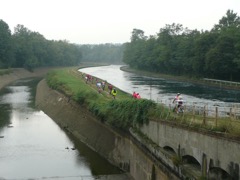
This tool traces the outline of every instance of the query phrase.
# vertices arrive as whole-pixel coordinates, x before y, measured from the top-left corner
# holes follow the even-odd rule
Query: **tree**
[[[14,62],[14,52],[11,34],[11,32],[7,23],[6,23],[2,20],[0,20],[0,68],[6,68],[11,67],[11,66]]]
[[[30,35],[31,31],[27,29],[27,28],[22,25],[17,25],[14,29],[13,40],[14,38],[15,48],[16,46],[15,50],[16,60],[15,67],[27,67],[27,60],[30,62],[32,61],[28,60],[29,59],[36,59],[32,56],[34,56],[34,54],[32,50],[32,46],[30,44],[31,40]]]
[[[131,42],[133,42],[139,40],[146,40],[147,37],[144,35],[144,31],[139,29],[133,29],[131,38]]]
[[[228,10],[225,17],[221,18],[218,25],[215,25],[211,31],[200,32],[196,30],[190,30],[184,27],[180,24],[175,24],[167,25],[160,30],[156,37],[154,36],[147,37],[144,35],[144,31],[137,29],[133,29],[130,43],[126,43],[124,54],[124,62],[135,68],[170,74],[181,75],[185,75],[197,77],[207,77],[231,80],[240,80],[239,76],[240,68],[240,19],[237,14],[230,10]]]
[[[214,26],[213,30],[217,30],[217,31],[228,28],[232,27],[236,27],[239,28],[240,26],[240,17],[236,15],[238,14],[236,13],[234,13],[233,10],[227,10],[226,15],[227,16],[223,16],[219,21],[219,24],[218,24]]]

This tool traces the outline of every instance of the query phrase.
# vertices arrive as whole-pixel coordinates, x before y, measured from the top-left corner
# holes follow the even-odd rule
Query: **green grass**
[[[156,103],[150,100],[144,99],[137,100],[132,98],[131,95],[122,91],[117,89],[118,93],[115,100],[109,93],[107,89],[107,84],[104,92],[99,93],[95,84],[95,82],[86,84],[84,77],[76,69],[70,68],[62,69],[54,70],[48,73],[47,78],[47,82],[50,87],[63,93],[81,105],[86,107],[102,121],[114,127],[120,128],[127,131],[131,127],[135,127],[138,125],[146,124],[150,119],[156,121],[165,121],[184,126],[192,129],[224,133],[224,135],[232,136],[236,137],[240,136],[240,123],[229,118],[218,118],[217,125],[214,118],[210,118],[208,117],[204,123],[202,116],[198,115],[193,116],[192,114],[185,113],[181,115],[173,113],[172,110],[162,105]]]
[[[5,74],[9,74],[13,72],[11,69],[0,69],[0,76]]]
[[[63,93],[75,101],[82,105],[86,107],[102,121],[112,126],[120,128],[126,130],[130,127],[138,124],[140,125],[148,122],[148,112],[157,104],[152,101],[144,99],[138,100],[132,98],[131,95],[122,91],[117,89],[118,92],[115,100],[112,96],[111,96],[106,87],[104,92],[99,93],[95,85],[95,82],[86,84],[85,80],[78,71],[71,69],[63,69],[59,70],[55,70],[48,73],[47,78],[47,82],[50,87]]]

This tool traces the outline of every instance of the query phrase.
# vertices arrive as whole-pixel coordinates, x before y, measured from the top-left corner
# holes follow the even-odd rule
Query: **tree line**
[[[14,29],[14,33],[12,34],[7,23],[0,19],[0,68],[9,68],[13,67],[22,68],[32,69],[36,67],[53,66],[69,66],[79,64],[82,56],[79,48],[74,44],[69,43],[65,40],[61,40],[57,41],[44,39],[44,36],[37,32],[33,32],[22,25],[17,25]]]
[[[163,73],[177,75],[181,75],[200,78],[204,77],[228,80],[240,81],[239,71],[240,73],[240,17],[231,10],[228,10],[225,16],[223,16],[215,26],[209,31],[188,30],[190,29],[184,27],[180,24],[168,24],[164,27],[160,29],[159,33],[148,37],[144,35],[144,31],[139,29],[133,29],[130,42],[125,44],[125,49],[123,59],[123,61],[132,67],[138,69]]]
[[[7,23],[0,19],[0,69],[9,68],[25,68],[31,70],[37,67],[62,66],[71,66],[78,65],[82,61],[98,62],[115,63],[121,62],[123,53],[122,45],[116,44],[84,45],[73,44],[68,42],[67,40],[47,40],[44,36],[37,32],[32,31],[22,25],[18,25],[14,28],[14,32],[12,33]]]
[[[124,49],[124,45],[120,44],[115,44],[107,43],[105,44],[89,44],[81,45],[79,46],[82,53],[82,60],[88,62],[102,62],[112,64],[122,64],[123,53]]]

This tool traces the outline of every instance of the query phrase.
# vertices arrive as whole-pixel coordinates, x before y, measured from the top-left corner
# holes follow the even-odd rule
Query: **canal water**
[[[120,70],[121,65],[111,65],[109,66],[105,66],[84,68],[79,70],[81,72],[92,75],[101,79],[105,80],[120,89],[131,94],[135,91],[136,92],[140,93],[141,97],[144,98],[153,100],[157,102],[162,103],[168,106],[172,104],[173,99],[177,93],[181,93],[185,105],[192,106],[202,107],[206,105],[210,107],[215,107],[217,106],[223,110],[229,113],[229,108],[235,106],[240,107],[240,91],[234,90],[228,90],[220,88],[204,86],[205,85],[198,85],[191,83],[185,82],[187,83],[169,80],[162,78],[155,78],[144,76],[138,74],[126,72]]]
[[[16,82],[0,90],[0,179],[2,180],[45,179],[67,179],[71,180],[76,179],[88,180],[93,179],[98,175],[117,174],[122,173],[119,169],[113,166],[97,154],[62,130],[55,122],[42,111],[35,108],[34,105],[35,89],[39,79],[24,79]]]

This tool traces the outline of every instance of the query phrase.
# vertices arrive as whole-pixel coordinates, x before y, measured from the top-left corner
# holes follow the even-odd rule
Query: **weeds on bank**
[[[204,117],[200,115],[196,115],[194,116],[190,113],[186,112],[182,114],[177,114],[166,108],[157,105],[155,109],[151,109],[152,112],[149,114],[151,119],[155,121],[165,121],[184,126],[185,127],[197,130],[197,131],[202,130],[202,131],[217,132],[227,137],[239,137],[240,135],[240,121],[236,120],[232,120],[231,118],[227,117],[218,118],[217,120],[213,117],[207,117],[204,121]]]
[[[13,70],[11,69],[0,69],[0,76],[5,74],[9,74],[13,72]]]
[[[186,127],[192,128],[197,130],[202,129],[206,131],[219,132],[235,136],[240,136],[240,123],[233,121],[229,118],[219,118],[216,126],[214,118],[208,118],[206,122],[203,121],[203,117],[199,115],[193,117],[190,113],[186,113],[179,115],[176,114],[163,105],[157,104],[151,100],[143,99],[132,99],[130,95],[120,90],[118,90],[117,98],[114,100],[109,94],[107,90],[99,94],[95,85],[96,84],[86,84],[85,79],[81,77],[80,72],[77,77],[76,70],[74,75],[72,70],[66,69],[61,69],[57,70],[54,70],[48,73],[47,78],[47,82],[50,87],[63,93],[72,99],[80,104],[85,106],[93,113],[100,118],[100,120],[112,126],[127,130],[131,127],[148,123],[149,119],[155,120],[168,121],[176,124],[180,124]]]
[[[134,99],[127,99],[129,100],[124,100],[112,101],[107,105],[106,110],[106,115],[107,123],[111,124],[112,126],[127,129],[130,127],[134,127],[136,125],[142,125],[148,123],[148,113],[150,109],[155,107],[156,105],[157,104],[150,100],[142,99],[138,100]]]
[[[122,91],[118,90],[117,98],[113,99],[108,93],[107,91],[103,93],[99,94],[96,89],[94,84],[86,84],[84,78],[77,77],[72,74],[67,70],[54,70],[47,74],[47,82],[50,87],[63,93],[77,102],[82,105],[86,105],[86,107],[103,121],[112,126],[127,130],[132,126],[139,124],[148,123],[148,113],[150,109],[155,107],[157,104],[152,101],[144,99],[136,100],[137,99],[132,99],[130,95]]]

